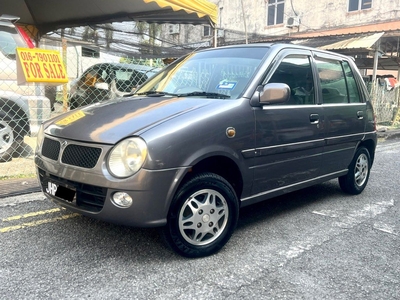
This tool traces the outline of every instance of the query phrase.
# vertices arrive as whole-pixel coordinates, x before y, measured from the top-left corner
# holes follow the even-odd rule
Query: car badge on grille
[[[66,145],[67,147],[68,142],[64,140],[64,141],[61,142],[60,145],[61,143],[61,148],[64,149],[65,149]]]

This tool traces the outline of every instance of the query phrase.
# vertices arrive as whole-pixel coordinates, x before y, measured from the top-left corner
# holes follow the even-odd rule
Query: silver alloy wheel
[[[363,152],[357,159],[355,166],[354,172],[355,181],[358,186],[362,186],[365,182],[366,181],[369,169],[368,162],[368,158]]]
[[[13,130],[7,122],[3,120],[4,121],[0,121],[0,154],[1,154],[7,151],[12,145],[14,141],[14,137]]]
[[[200,246],[209,244],[215,240],[224,232],[229,216],[229,209],[226,199],[218,192],[212,189],[204,189],[199,191],[198,191],[189,197],[182,206],[179,213],[179,230],[185,240],[192,245]]]

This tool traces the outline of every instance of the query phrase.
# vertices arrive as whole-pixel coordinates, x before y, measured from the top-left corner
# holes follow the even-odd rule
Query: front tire
[[[237,224],[239,212],[239,206],[237,197],[232,187],[225,179],[218,175],[211,173],[202,173],[197,175],[182,186],[176,194],[172,203],[168,217],[167,224],[163,229],[163,235],[166,242],[171,248],[182,256],[194,258],[207,256],[218,252],[229,240]]]
[[[349,167],[349,171],[346,175],[339,177],[339,184],[342,190],[347,193],[355,195],[360,194],[365,188],[367,184],[369,177],[371,165],[371,160],[369,152],[365,147],[360,147],[356,152],[354,157]]]

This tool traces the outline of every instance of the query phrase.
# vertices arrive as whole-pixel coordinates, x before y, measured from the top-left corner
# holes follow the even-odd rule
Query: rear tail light
[[[28,35],[24,29],[18,26],[16,26],[20,34],[23,38],[29,48],[35,48],[35,46],[31,39]]]

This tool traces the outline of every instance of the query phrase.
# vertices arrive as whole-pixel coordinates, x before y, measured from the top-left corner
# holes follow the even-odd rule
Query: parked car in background
[[[209,49],[190,54],[176,61],[142,84],[131,97],[107,101],[75,110],[44,123],[39,133],[35,158],[38,177],[45,196],[64,207],[82,214],[107,221],[132,226],[163,226],[162,234],[170,247],[180,254],[190,258],[214,254],[227,243],[238,221],[239,208],[248,205],[329,180],[337,178],[343,191],[350,194],[359,194],[366,188],[374,158],[377,140],[373,109],[366,88],[353,60],[348,57],[320,50],[293,45],[265,44],[252,44]]]
[[[156,73],[160,69],[141,65],[117,63],[99,63],[90,67],[77,79],[70,84],[70,93],[69,100],[70,108],[73,109],[86,105],[123,96],[127,94],[133,93],[135,89]]]
[[[19,89],[17,84],[16,63],[16,47],[26,47],[33,48],[34,45],[24,31],[14,24],[20,18],[7,15],[1,15],[0,18],[0,162],[4,162],[12,159],[12,155],[16,151],[26,135],[29,135],[31,130],[29,120],[30,114],[28,100],[25,96],[18,93]]]

